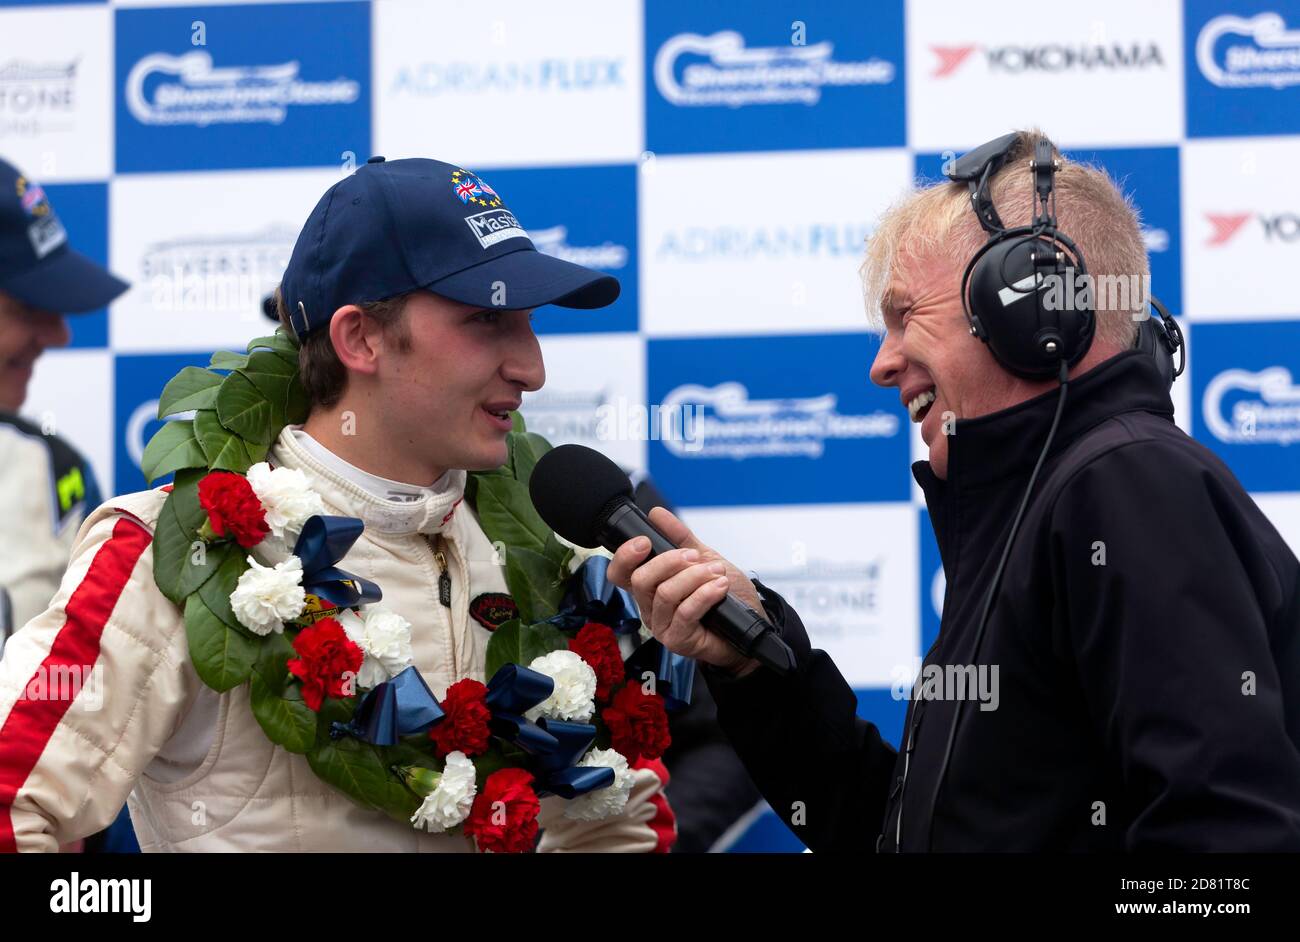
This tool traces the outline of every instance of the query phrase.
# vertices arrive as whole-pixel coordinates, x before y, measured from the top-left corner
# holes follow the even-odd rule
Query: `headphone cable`
[[[1055,414],[1046,440],[1031,474],[987,594],[975,640],[975,645],[971,660],[973,666],[977,660],[984,633],[1008,558],[1037,478],[1056,434],[1066,401],[1069,381],[1068,375],[1069,367],[1065,360],[1061,360],[1059,367],[1060,394]],[[930,851],[932,844],[934,818],[940,793],[949,763],[965,700],[964,698],[957,703],[953,722],[949,730],[942,762],[931,799],[927,816],[927,834],[926,851]]]

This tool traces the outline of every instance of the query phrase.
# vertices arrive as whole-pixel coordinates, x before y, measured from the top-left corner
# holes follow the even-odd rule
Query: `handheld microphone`
[[[530,497],[538,513],[551,529],[573,544],[589,548],[603,546],[613,552],[630,539],[644,535],[652,543],[649,558],[677,548],[655,528],[634,501],[631,483],[626,474],[603,454],[580,445],[570,444],[553,448],[536,463],[529,482]],[[702,624],[731,643],[738,651],[782,675],[795,668],[795,655],[768,621],[730,594],[701,617]]]

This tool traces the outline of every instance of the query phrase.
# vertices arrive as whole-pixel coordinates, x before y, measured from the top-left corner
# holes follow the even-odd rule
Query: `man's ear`
[[[334,311],[328,328],[331,342],[340,362],[350,371],[366,374],[377,373],[379,354],[382,348],[383,331],[379,324],[355,305],[346,305]]]

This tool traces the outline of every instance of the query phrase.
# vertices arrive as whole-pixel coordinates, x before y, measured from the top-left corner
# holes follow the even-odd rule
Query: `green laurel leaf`
[[[197,483],[207,473],[204,469],[178,471],[172,490],[164,504],[155,528],[153,544],[155,580],[163,594],[176,605],[184,605],[187,597],[198,590],[219,568],[231,551],[231,543],[205,544],[198,536],[198,530],[208,518],[198,501]]]
[[[555,561],[542,554],[528,549],[507,544],[505,556],[506,579],[509,590],[518,607],[521,620],[528,624],[538,622],[554,614],[558,609],[563,597],[567,572],[561,571]]]
[[[210,360],[209,369],[226,370],[240,369],[248,363],[248,355],[221,350],[214,352]]]
[[[217,415],[222,426],[239,437],[253,443],[268,446],[274,441],[283,425],[283,397],[276,404],[271,401],[241,372],[235,371],[227,375],[223,381],[217,396]]]
[[[248,680],[258,654],[259,640],[227,626],[209,610],[196,592],[186,599],[184,616],[191,660],[196,672],[206,685],[217,692],[225,692]]]
[[[245,474],[252,465],[261,460],[266,454],[267,446],[245,441],[222,426],[218,420],[217,413],[211,410],[203,410],[196,413],[194,424],[196,436],[207,460],[208,467],[213,470],[227,470]]]
[[[318,718],[315,744],[307,753],[308,763],[318,777],[342,791],[360,805],[383,812],[396,820],[408,822],[421,802],[389,769],[400,754],[346,736],[332,741],[328,733],[332,722],[349,722],[355,705],[355,698],[346,700],[328,699],[323,702]]]
[[[166,474],[188,468],[200,468],[205,466],[206,460],[203,451],[196,438],[192,421],[180,420],[169,420],[151,438],[143,453],[141,467],[146,480],[151,483]]]
[[[297,655],[286,635],[277,633],[267,636],[263,643],[250,680],[251,707],[255,717],[270,740],[296,754],[306,754],[315,742],[317,722],[316,714],[303,702],[300,685],[291,682],[286,662]]]
[[[516,480],[527,487],[534,468],[538,460],[551,449],[550,443],[540,435],[533,433],[512,433],[507,437],[510,455],[510,463]]]
[[[221,376],[206,369],[191,366],[184,368],[166,384],[159,398],[158,418],[192,410],[215,408],[217,390],[222,380]]]
[[[517,618],[504,623],[494,631],[488,645],[485,661],[485,676],[490,679],[502,666],[513,663],[526,667],[537,658],[553,651],[567,649],[567,638],[557,627],[544,623],[525,625]]]
[[[510,477],[502,475],[479,475],[476,490],[476,508],[482,528],[491,542],[502,542],[511,548],[518,547],[544,553],[550,530],[534,509],[526,486]]]

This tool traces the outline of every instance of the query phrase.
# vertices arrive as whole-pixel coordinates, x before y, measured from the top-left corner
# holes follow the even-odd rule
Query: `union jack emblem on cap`
[[[489,209],[500,207],[502,202],[499,196],[486,182],[465,170],[457,169],[451,176],[453,191],[463,204],[472,204]]]

